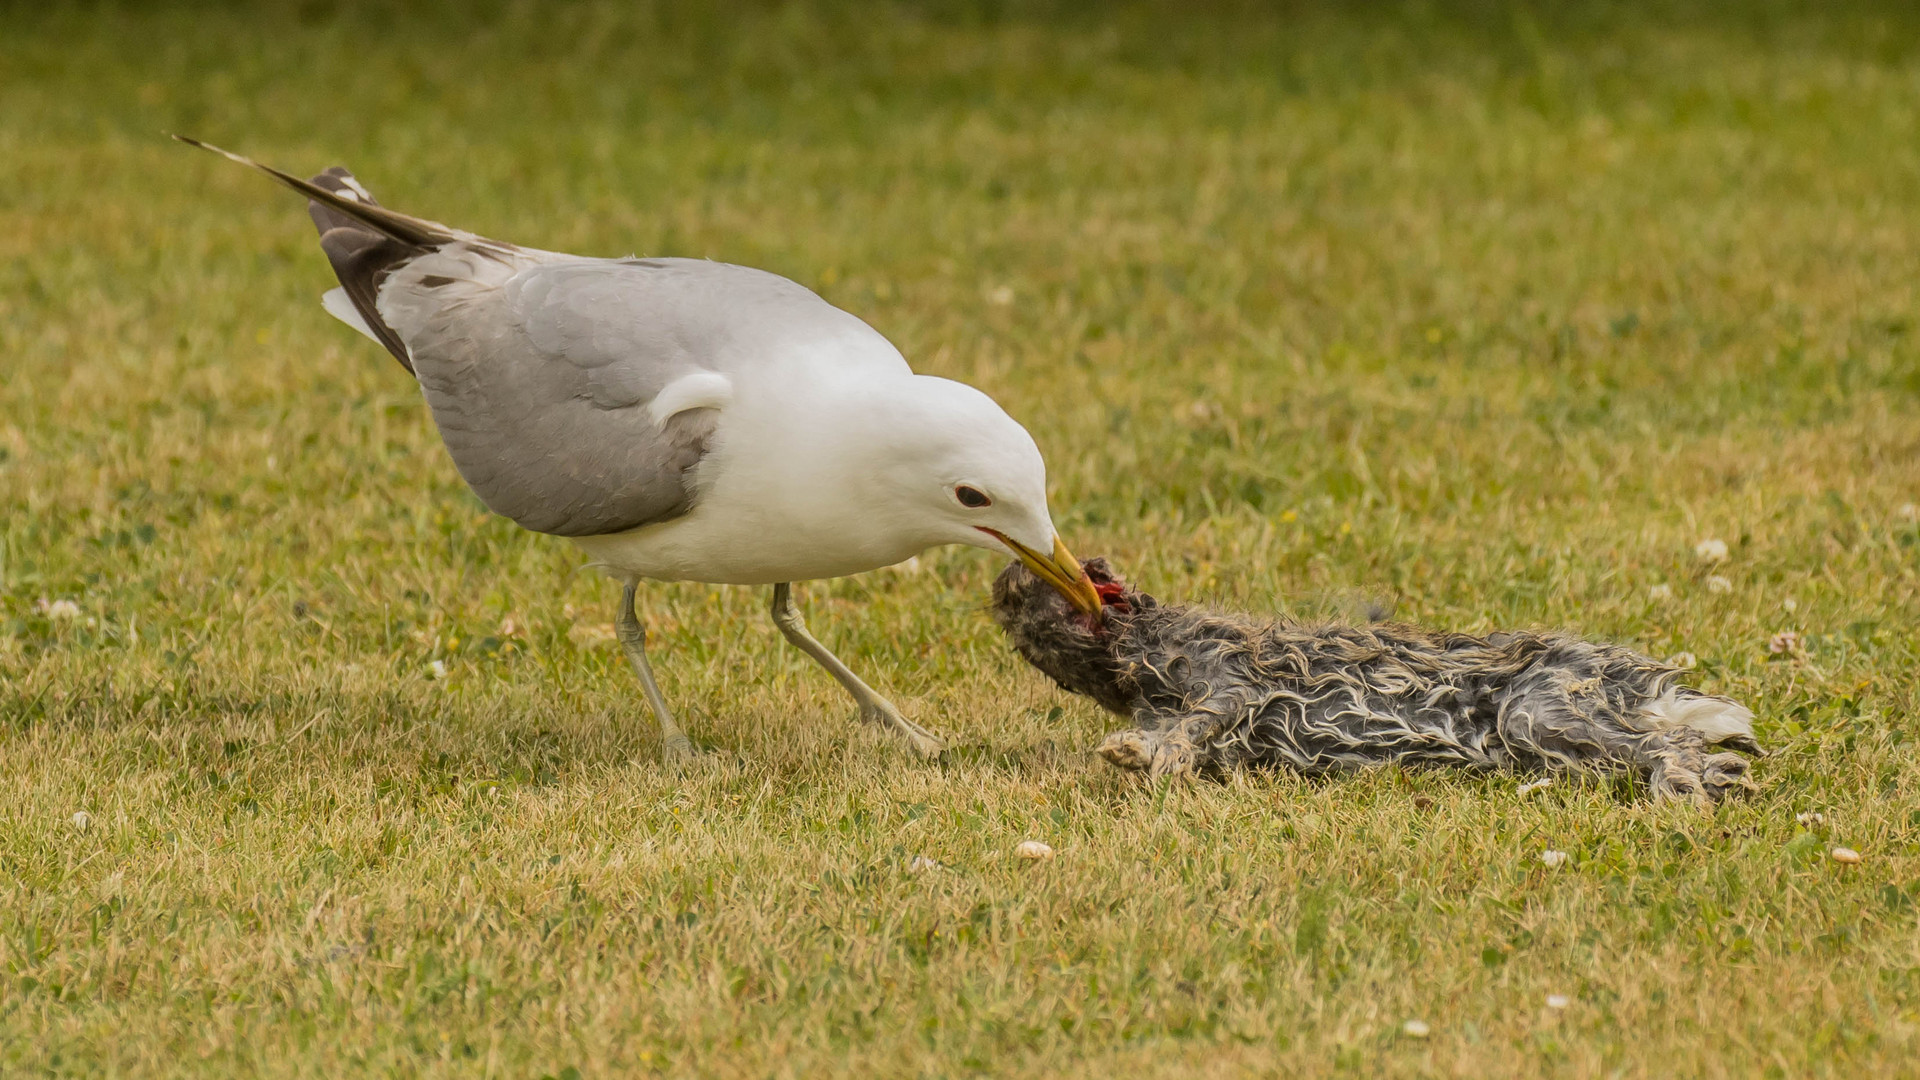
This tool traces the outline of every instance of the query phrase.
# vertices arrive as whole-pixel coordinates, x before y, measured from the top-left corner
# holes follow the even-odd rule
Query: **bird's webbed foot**
[[[876,695],[871,701],[861,701],[858,716],[864,722],[874,724],[891,731],[904,738],[917,755],[929,758],[938,756],[945,748],[945,742],[923,727],[906,718],[887,700]]]
[[[829,650],[811,635],[792,597],[791,584],[784,583],[774,586],[769,614],[784,637],[827,671],[856,700],[861,720],[879,725],[903,737],[914,751],[922,757],[935,757],[945,749],[944,742],[924,728],[905,718],[894,705],[871,688]]]
[[[702,756],[702,752],[683,731],[664,737],[662,745],[662,759],[664,764],[675,767],[683,766],[695,762]]]

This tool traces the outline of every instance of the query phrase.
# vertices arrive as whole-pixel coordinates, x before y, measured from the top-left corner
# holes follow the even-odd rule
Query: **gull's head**
[[[1047,504],[1045,463],[1030,434],[987,395],[964,384],[929,376],[912,376],[909,387],[891,387],[878,424],[870,429],[875,444],[863,448],[864,471],[876,478],[874,524],[907,535],[919,548],[960,543],[1014,556],[1082,611],[1098,616],[1101,602],[1086,574],[1053,527]]]

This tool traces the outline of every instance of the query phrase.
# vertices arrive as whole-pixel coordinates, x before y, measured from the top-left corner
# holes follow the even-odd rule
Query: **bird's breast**
[[[920,553],[924,547],[910,544],[875,544],[848,533],[822,535],[781,520],[780,516],[749,508],[738,512],[708,504],[672,521],[615,534],[571,538],[591,559],[617,573],[658,580],[682,580],[721,584],[758,585],[848,576],[893,565]]]

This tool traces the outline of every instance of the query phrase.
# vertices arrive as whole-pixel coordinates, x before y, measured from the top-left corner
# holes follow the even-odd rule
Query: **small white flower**
[[[1834,861],[1844,864],[1857,864],[1861,862],[1863,857],[1858,851],[1844,847],[1834,847],[1829,854]]]
[[[1572,1000],[1569,996],[1557,994],[1549,994],[1546,998],[1547,1007],[1557,1010],[1564,1010],[1572,1005]]]
[[[1895,514],[1903,520],[1909,522],[1920,521],[1920,504],[1909,502],[1898,507]]]
[[[1021,842],[1013,848],[1013,853],[1016,857],[1027,860],[1045,860],[1053,857],[1054,850],[1049,844],[1036,840],[1027,840]]]
[[[1697,557],[1703,561],[1713,563],[1723,561],[1728,558],[1729,552],[1728,545],[1722,540],[1715,538],[1706,538],[1696,544],[1694,550]]]
[[[996,306],[1009,306],[1014,302],[1015,296],[1014,290],[1010,286],[1002,285],[990,290],[986,293],[986,298],[989,303]]]
[[[1558,869],[1568,861],[1568,854],[1563,851],[1549,849],[1542,852],[1540,859],[1545,866],[1550,869]]]
[[[77,618],[82,614],[79,607],[74,601],[67,599],[60,599],[52,602],[47,606],[45,613],[49,619],[58,620],[69,620]]]
[[[1528,796],[1552,786],[1553,782],[1552,777],[1544,777],[1521,785],[1517,790],[1517,794],[1523,797]]]
[[[1707,578],[1705,583],[1709,591],[1718,594],[1725,594],[1733,591],[1733,584],[1730,579],[1719,575],[1712,575]]]
[[[1698,666],[1698,658],[1689,651],[1682,651],[1667,658],[1666,663],[1672,667],[1684,670],[1690,670]]]
[[[1792,631],[1783,631],[1773,635],[1768,641],[1768,653],[1775,655],[1797,655],[1803,650],[1803,643],[1799,633]]]
[[[433,660],[428,665],[429,677],[435,679],[444,679],[447,675],[447,667],[443,660]]]
[[[1402,1033],[1410,1038],[1425,1039],[1430,1035],[1431,1029],[1427,1023],[1419,1019],[1408,1019],[1402,1026]]]
[[[1782,609],[1789,614],[1796,612],[1798,606],[1796,598],[1789,596],[1782,601]]]
[[[1654,601],[1663,603],[1672,599],[1674,594],[1671,585],[1666,583],[1651,585],[1648,591],[1649,598]]]
[[[1809,828],[1825,824],[1824,813],[1810,811],[1797,814],[1795,819],[1798,824]]]
[[[74,828],[83,832],[88,829],[92,820],[91,815],[83,810],[75,813],[70,820]]]
[[[923,855],[915,855],[908,868],[911,873],[921,873],[937,869],[941,866],[937,861]]]

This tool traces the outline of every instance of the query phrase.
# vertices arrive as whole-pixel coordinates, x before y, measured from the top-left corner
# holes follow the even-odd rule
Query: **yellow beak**
[[[1052,553],[1045,555],[995,531],[996,536],[1012,550],[1029,570],[1060,592],[1075,608],[1086,614],[1098,615],[1102,609],[1100,597],[1080,563],[1060,539],[1056,536]]]

